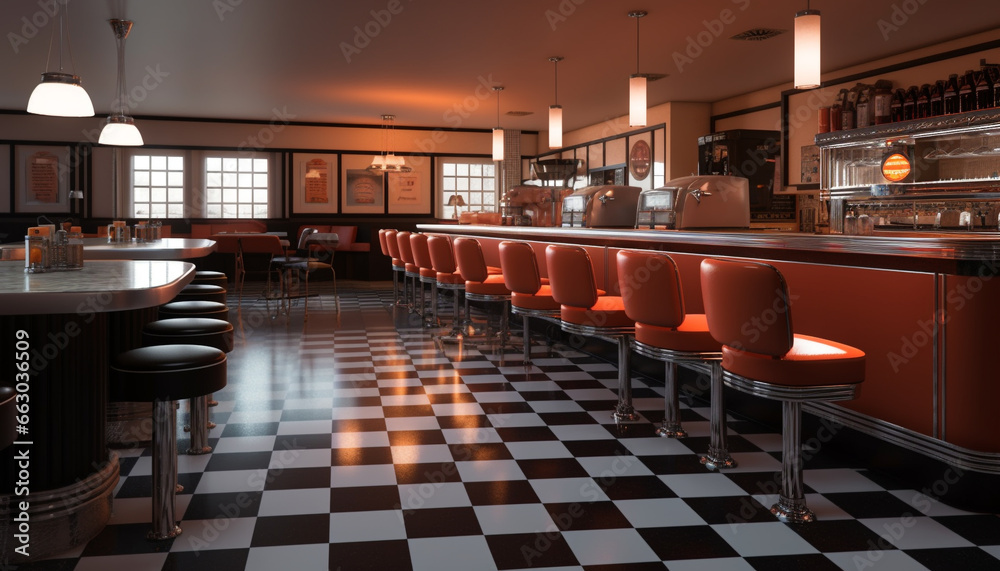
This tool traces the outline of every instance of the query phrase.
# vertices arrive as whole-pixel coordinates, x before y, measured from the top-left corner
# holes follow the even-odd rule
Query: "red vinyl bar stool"
[[[681,364],[687,367],[710,375],[710,443],[708,452],[701,457],[701,462],[711,469],[733,468],[737,465],[728,451],[721,363],[721,344],[710,335],[705,314],[689,314],[685,312],[679,272],[672,258],[665,254],[647,251],[622,250],[617,253],[618,277],[626,314],[636,322],[632,348],[639,354],[665,362],[665,417],[656,433],[662,437],[679,438],[687,436],[680,420],[678,401],[677,365]]]
[[[175,501],[177,488],[176,427],[176,400],[190,398],[220,390],[226,386],[227,365],[225,353],[218,349],[200,345],[162,345],[134,349],[118,355],[111,366],[109,377],[109,398],[114,401],[153,403],[153,422],[152,529],[146,536],[153,541],[174,538],[182,532],[175,517]]]
[[[386,236],[389,230],[390,229],[380,229],[378,232],[379,243],[382,254],[390,259],[391,264],[395,270],[395,261],[389,249],[388,242]],[[398,283],[396,271],[393,271],[393,286],[394,300],[398,301]]]
[[[437,272],[434,268],[429,249],[429,236],[419,233],[412,233],[410,237],[411,250],[416,264],[419,268],[419,279],[420,289],[418,314],[422,315],[424,326],[429,327],[440,327],[440,322],[437,316],[437,301],[438,296],[437,279]],[[430,285],[431,294],[430,313],[426,315],[424,297],[425,283]]]
[[[420,276],[419,269],[415,262],[412,252],[410,241],[411,232],[407,231],[399,231],[396,236],[400,257],[404,264],[404,281],[403,285],[404,289],[404,297],[408,300],[407,304],[411,312],[416,312],[416,294]],[[410,295],[410,289],[408,285],[407,278],[413,285],[413,293]]]
[[[398,231],[394,229],[387,229],[385,233],[386,243],[386,248],[391,258],[393,274],[393,281],[394,297],[397,306],[408,304],[407,297],[405,276],[400,284],[400,279],[405,273],[405,264],[401,257],[397,237]],[[400,288],[401,284],[403,289],[401,297],[400,295]]]
[[[787,284],[778,270],[769,264],[745,261],[706,259],[701,263],[701,281],[708,325],[712,336],[722,344],[722,365],[724,382],[728,386],[746,393],[782,402],[782,488],[778,502],[770,509],[782,522],[803,523],[814,521],[815,515],[806,505],[803,490],[801,450],[801,407],[803,402],[849,400],[855,398],[865,375],[865,353],[856,348],[821,338],[797,334],[793,331]],[[764,327],[749,327],[770,315],[775,316],[774,322]]]
[[[497,343],[501,367],[504,360],[504,349],[509,338],[508,316],[511,291],[506,287],[503,275],[490,273],[479,241],[473,238],[459,237],[454,240],[455,259],[459,272],[465,280],[466,304],[465,311],[466,321],[471,324],[471,319],[469,301],[479,301],[501,305],[498,330],[494,336],[487,334],[487,338],[494,337]]]
[[[531,364],[530,353],[531,347],[529,321],[531,317],[539,318],[555,323],[560,323],[561,304],[554,300],[548,280],[540,277],[536,256],[531,245],[525,242],[504,241],[499,244],[500,263],[505,284],[511,291],[511,305],[512,313],[522,316],[523,356],[523,365]]]
[[[451,241],[447,236],[429,235],[427,245],[433,268],[435,270],[436,288],[452,291],[454,304],[452,329],[450,333],[438,339],[442,340],[451,339],[456,340],[463,335],[462,324],[462,314],[460,310],[460,295],[465,293],[465,280],[457,270],[457,266]]]
[[[590,257],[583,247],[569,245],[547,245],[546,250],[546,261],[553,298],[561,305],[560,316],[562,329],[569,333],[595,337],[618,344],[618,402],[613,416],[616,422],[637,420],[638,416],[634,411],[631,392],[629,338],[634,334],[635,322],[626,314],[621,296],[599,295],[595,283],[594,271]]]

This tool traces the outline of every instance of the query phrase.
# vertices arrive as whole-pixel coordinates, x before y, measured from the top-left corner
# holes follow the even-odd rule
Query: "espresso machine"
[[[501,205],[504,225],[557,226],[561,224],[562,199],[572,193],[572,181],[581,165],[581,161],[577,159],[548,159],[536,161],[530,165],[534,177],[541,182],[541,186],[533,185],[521,185],[511,188],[503,197]]]

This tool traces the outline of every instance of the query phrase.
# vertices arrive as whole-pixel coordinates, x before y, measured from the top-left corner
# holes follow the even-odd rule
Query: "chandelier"
[[[381,115],[382,123],[382,153],[373,157],[372,164],[366,169],[370,172],[375,173],[404,173],[411,172],[412,168],[406,165],[403,157],[395,155],[390,149],[394,148],[394,128],[393,123],[396,115],[388,114]]]

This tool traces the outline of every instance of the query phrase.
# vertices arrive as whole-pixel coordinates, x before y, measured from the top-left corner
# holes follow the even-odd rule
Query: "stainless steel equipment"
[[[572,192],[571,183],[581,165],[581,161],[577,159],[545,159],[531,163],[533,178],[541,181],[541,186],[523,185],[512,187],[504,196],[501,203],[502,223],[506,225],[559,226],[562,202],[563,198]]]
[[[563,199],[562,214],[562,227],[590,227],[629,228],[635,226],[638,200],[642,189],[637,187],[614,185],[601,185],[582,188]]]
[[[663,187],[642,191],[638,199],[635,228],[650,228],[663,227],[669,229],[711,228],[750,228],[750,205],[749,182],[745,177],[711,175],[685,177],[668,181]]]

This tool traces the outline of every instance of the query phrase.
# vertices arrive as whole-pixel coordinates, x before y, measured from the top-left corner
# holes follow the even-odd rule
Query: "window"
[[[454,207],[448,205],[450,197],[456,194],[462,198],[465,204],[464,210],[474,212],[478,211],[493,212],[497,210],[496,171],[495,164],[486,159],[441,159],[439,172],[441,173],[440,186],[442,191],[439,195],[441,211],[444,215],[450,215]]]
[[[205,159],[206,171],[206,186],[205,215],[210,218],[267,218],[269,197],[269,159],[209,156]]]
[[[185,177],[183,156],[137,154],[132,156],[131,167],[131,180],[133,203],[132,216],[138,218],[184,218],[184,185]]]

